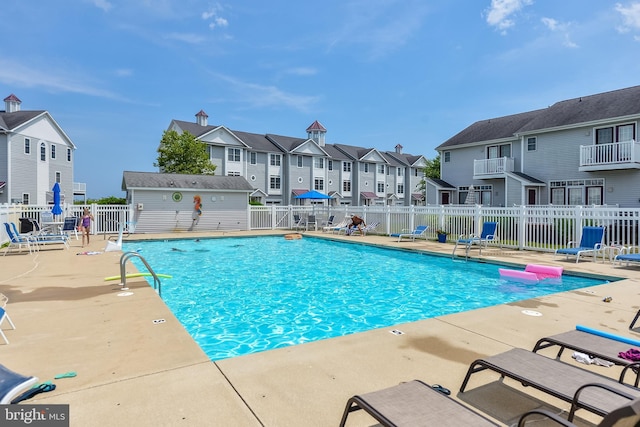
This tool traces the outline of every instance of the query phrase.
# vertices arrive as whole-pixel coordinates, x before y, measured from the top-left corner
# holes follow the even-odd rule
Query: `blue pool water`
[[[607,281],[564,275],[560,283],[524,283],[500,279],[497,265],[474,262],[454,261],[449,258],[306,237],[299,240],[286,240],[281,237],[249,237],[193,240],[148,241],[125,243],[124,251],[138,250],[155,272],[172,275],[173,279],[162,279],[162,296],[166,304],[212,360],[216,360],[378,328],[600,284]],[[145,271],[141,261],[133,259],[139,271]]]

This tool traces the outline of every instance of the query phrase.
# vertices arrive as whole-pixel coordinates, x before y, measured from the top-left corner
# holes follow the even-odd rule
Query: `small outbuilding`
[[[134,214],[132,220],[135,233],[148,233],[190,231],[247,230],[249,222],[249,195],[255,190],[243,176],[232,176],[194,175],[124,171],[123,175],[122,190],[126,192],[127,203],[133,206]]]

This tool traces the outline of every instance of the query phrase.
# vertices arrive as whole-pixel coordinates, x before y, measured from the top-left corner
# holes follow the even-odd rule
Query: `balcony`
[[[622,169],[640,169],[640,143],[633,140],[623,142],[604,144],[584,145],[580,146],[580,160],[579,171],[619,170]]]
[[[86,183],[82,183],[74,182],[73,185],[73,191],[74,195],[86,195]]]
[[[474,160],[474,179],[480,179],[503,178],[505,177],[505,172],[513,172],[514,168],[514,158],[502,157],[501,158],[497,158],[478,160]]]

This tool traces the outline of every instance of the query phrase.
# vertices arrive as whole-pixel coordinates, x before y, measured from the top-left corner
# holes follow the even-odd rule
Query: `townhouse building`
[[[337,205],[415,205],[424,204],[424,194],[419,190],[426,161],[425,156],[402,153],[402,146],[398,144],[393,151],[381,151],[377,149],[340,144],[327,144],[326,139],[327,130],[320,122],[314,121],[306,130],[306,137],[287,136],[272,134],[259,134],[229,129],[222,125],[208,125],[208,114],[201,110],[197,113],[195,122],[172,120],[168,128],[179,133],[188,132],[207,145],[211,162],[217,166],[216,175],[243,176],[255,188],[250,197],[251,201],[264,204],[304,204],[309,202],[295,197],[313,189],[332,196],[330,203]]]
[[[427,204],[463,204],[469,200],[489,206],[540,205],[617,205],[621,207],[640,207],[640,188],[634,184],[640,179],[640,146],[637,140],[638,121],[640,117],[640,85],[623,89],[560,101],[547,108],[479,121],[467,127],[437,147],[441,161],[441,179],[426,179]]]
[[[21,110],[21,100],[12,94],[4,99],[6,109],[0,112],[0,203],[18,203],[43,205],[53,203],[53,186],[57,182],[61,189],[61,201],[73,202],[73,193],[86,196],[86,187],[73,182],[75,144],[46,110]]]

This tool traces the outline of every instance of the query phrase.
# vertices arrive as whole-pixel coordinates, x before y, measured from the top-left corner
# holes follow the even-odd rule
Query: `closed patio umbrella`
[[[60,187],[58,182],[56,182],[53,187],[52,189],[53,193],[53,200],[54,204],[51,211],[55,217],[56,216],[60,215],[64,212],[63,211],[60,205],[60,191],[61,193]]]

